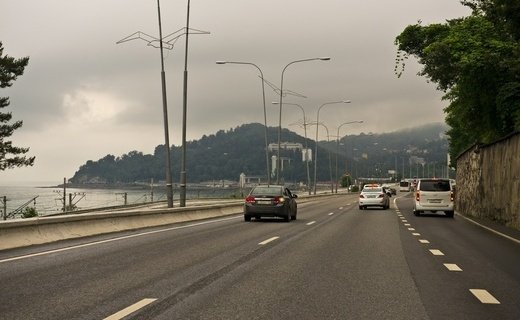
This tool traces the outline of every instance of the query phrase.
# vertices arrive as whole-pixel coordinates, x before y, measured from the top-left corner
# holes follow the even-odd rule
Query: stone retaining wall
[[[458,212],[464,215],[495,221],[510,227],[520,230],[520,132],[516,132],[496,142],[486,145],[474,145],[457,158],[457,172],[456,177],[457,185],[455,205]]]

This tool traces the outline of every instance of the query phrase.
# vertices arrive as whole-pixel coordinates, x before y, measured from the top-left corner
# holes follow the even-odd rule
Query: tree
[[[450,127],[447,133],[450,141],[450,154],[453,160],[463,151],[474,143],[489,143],[515,130],[520,130],[520,38],[519,17],[520,1],[490,0],[470,0],[460,2],[472,9],[472,14],[468,17],[450,20],[445,23],[422,26],[421,22],[407,27],[396,38],[395,42],[398,47],[396,70],[398,77],[403,72],[406,59],[413,55],[424,68],[418,74],[427,77],[429,81],[436,83],[439,90],[445,92],[444,99],[450,102],[445,110],[447,123]]]
[[[34,162],[35,157],[29,157],[23,156],[30,150],[27,148],[16,147],[11,143],[13,142],[5,139],[10,137],[16,129],[19,129],[23,123],[22,121],[15,121],[11,124],[12,115],[10,112],[6,113],[0,111],[0,171],[16,167],[27,166],[32,166]],[[3,54],[3,46],[1,41],[0,43],[0,88],[4,88],[12,86],[12,82],[16,80],[18,76],[22,75],[29,61],[29,57],[17,59]],[[8,97],[0,97],[0,110],[9,106],[10,102]]]

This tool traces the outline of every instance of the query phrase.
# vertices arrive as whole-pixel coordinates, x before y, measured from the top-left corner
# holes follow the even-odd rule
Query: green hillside
[[[392,133],[351,135],[343,137],[338,141],[320,141],[318,155],[318,181],[329,181],[331,174],[335,178],[336,158],[339,175],[347,172],[354,177],[389,177],[388,170],[397,170],[399,177],[421,175],[424,167],[425,173],[439,176],[446,172],[446,156],[448,149],[448,142],[443,133],[448,129],[439,123],[426,126],[397,131]],[[221,130],[214,134],[187,143],[187,171],[188,183],[225,180],[238,181],[240,173],[252,176],[266,177],[266,167],[264,129],[263,124],[253,123],[243,125],[226,131]],[[104,184],[148,182],[152,179],[156,182],[165,181],[165,149],[163,144],[155,148],[154,154],[144,154],[138,151],[132,151],[119,157],[108,155],[96,161],[90,160],[80,167],[69,182],[77,184]],[[281,180],[288,183],[306,182],[306,171],[301,150],[287,150],[281,149],[281,157],[285,159]],[[179,181],[181,146],[172,146],[172,168],[174,184]],[[287,129],[282,129],[282,142],[300,143],[305,147],[305,138]],[[269,143],[276,143],[278,135],[277,128],[271,126],[268,130]],[[308,138],[307,143],[314,156],[314,141]],[[269,159],[277,153],[276,149],[269,153]],[[311,162],[311,177],[313,176],[314,162]]]

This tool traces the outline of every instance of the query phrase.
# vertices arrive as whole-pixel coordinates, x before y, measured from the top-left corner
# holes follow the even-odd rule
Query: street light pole
[[[319,120],[319,115],[321,108],[322,108],[327,105],[333,104],[344,103],[351,103],[351,101],[349,100],[343,100],[341,101],[337,101],[325,103],[321,105],[318,109],[317,113],[316,128],[315,151],[314,174],[314,195],[316,195],[317,179],[317,170],[318,150],[318,136],[319,128],[318,130]]]
[[[185,208],[186,204],[186,190],[187,186],[186,169],[186,149],[187,151],[186,142],[187,113],[187,94],[188,72],[187,68],[188,60],[189,19],[190,15],[190,0],[187,0],[187,13],[186,28],[184,70],[183,95],[183,105],[182,144],[181,168],[180,177],[180,206]]]
[[[356,123],[363,123],[363,121],[361,120],[359,121],[354,121],[346,122],[340,125],[337,130],[337,146],[335,164],[335,176],[336,180],[335,185],[335,193],[338,193],[338,161],[337,161],[339,150],[339,138],[340,128],[345,125]]]
[[[164,67],[163,46],[162,29],[161,20],[160,5],[159,0],[157,0],[158,12],[159,34],[160,47],[161,65],[161,77],[162,91],[163,113],[164,128],[165,140],[166,164],[166,184],[167,202],[168,208],[173,208],[173,189],[172,182],[171,163],[171,159],[169,139],[168,119],[167,106],[166,84]]]
[[[291,62],[286,65],[283,69],[281,75],[280,95],[279,104],[279,118],[278,135],[278,139],[277,162],[277,166],[276,170],[277,174],[277,184],[281,183],[280,182],[280,162],[281,134],[281,124],[283,97],[283,83],[284,73],[287,68],[291,65],[295,63],[318,60],[326,61],[330,61],[330,57],[320,57],[316,58],[313,58],[297,60]]]
[[[294,103],[290,103],[284,102],[283,104],[296,106],[300,108],[302,111],[303,115],[303,119],[305,143],[305,160],[306,164],[307,182],[308,194],[311,195],[311,184],[309,166],[308,148],[307,135],[307,131],[306,129],[308,124],[306,118],[305,110],[304,109],[301,105]],[[280,104],[277,102],[272,102],[272,104]]]
[[[262,71],[256,64],[248,62],[225,61],[218,61],[215,63],[220,64],[234,64],[251,65],[257,68],[260,73],[262,85],[263,108],[264,114],[265,137],[265,146],[266,166],[266,170],[267,184],[270,185],[271,183],[271,176],[269,168],[268,144],[268,134],[267,119],[266,112],[265,95],[264,76]]]
[[[332,165],[331,154],[330,149],[328,153],[329,161],[329,169],[331,188],[331,193],[335,192],[334,191],[334,187],[332,173]],[[330,135],[328,127],[323,123],[317,123],[317,125],[321,125],[322,126],[326,129],[327,135],[327,142],[330,142]],[[313,189],[316,191],[316,188]]]

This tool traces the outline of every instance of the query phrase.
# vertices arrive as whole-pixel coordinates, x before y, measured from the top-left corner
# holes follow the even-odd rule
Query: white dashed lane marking
[[[316,221],[312,221],[310,222],[305,225],[309,225],[308,226],[313,224],[317,222]]]
[[[424,239],[420,239],[419,242],[423,244],[429,244],[430,242],[428,240]]]
[[[486,304],[500,304],[500,302],[486,290],[482,289],[470,289],[470,291],[481,303]]]
[[[444,266],[450,271],[462,271],[462,269],[456,264],[454,264],[444,263]]]
[[[158,299],[144,299],[140,301],[104,319],[105,320],[117,320],[122,319],[127,316],[137,311],[138,310],[143,308],[149,304],[157,300]]]
[[[420,236],[422,234],[418,233],[412,233],[412,235],[416,236]]]
[[[280,238],[277,236],[275,237],[273,237],[264,241],[260,242],[259,245],[264,245],[276,240]]]
[[[437,249],[431,249],[429,250],[433,255],[440,256],[444,256],[444,253],[441,251]]]
[[[334,215],[334,212],[332,212],[327,215],[331,216]]]

